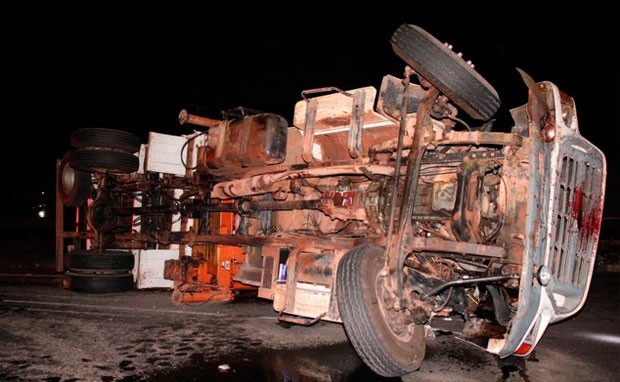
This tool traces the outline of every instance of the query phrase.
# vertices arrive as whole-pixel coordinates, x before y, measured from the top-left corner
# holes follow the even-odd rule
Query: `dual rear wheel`
[[[71,145],[77,149],[67,152],[63,158],[58,174],[59,193],[64,206],[77,207],[83,205],[91,193],[91,179],[90,174],[94,172],[103,172],[115,174],[125,174],[137,171],[139,167],[139,158],[133,154],[140,149],[140,139],[132,133],[120,130],[97,128],[83,128],[73,132],[71,138]]]
[[[66,207],[81,207],[92,194],[92,184],[91,173],[98,172],[117,174],[133,173],[139,169],[139,159],[133,154],[140,149],[140,139],[132,133],[119,130],[95,128],[87,128],[73,131],[70,144],[77,149],[67,152],[63,158],[58,173],[59,196]],[[63,287],[76,292],[95,293],[105,293],[124,292],[133,289],[134,283],[132,271],[134,264],[134,256],[128,251],[85,251],[79,250],[68,253],[68,270],[63,277]]]
[[[88,251],[78,250],[68,254],[68,270],[65,274],[63,280],[63,286],[72,291],[86,293],[108,293],[125,292],[133,289],[134,284],[132,270],[134,267],[134,257],[131,252],[123,251]]]

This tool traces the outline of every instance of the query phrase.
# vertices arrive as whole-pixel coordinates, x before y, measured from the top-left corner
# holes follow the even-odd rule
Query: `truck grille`
[[[560,156],[559,181],[557,190],[556,211],[549,264],[553,275],[560,284],[582,288],[587,281],[591,259],[599,234],[601,217],[602,169],[585,159],[585,154],[578,149],[570,153]]]

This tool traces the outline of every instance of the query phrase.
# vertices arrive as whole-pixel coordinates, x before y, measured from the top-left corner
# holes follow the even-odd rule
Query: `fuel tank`
[[[199,153],[202,157],[200,161],[209,168],[218,169],[244,167],[254,167],[282,163],[286,157],[286,150],[288,123],[282,116],[270,113],[264,113],[244,117],[239,120],[223,122],[218,126],[209,130],[208,143],[203,153]]]

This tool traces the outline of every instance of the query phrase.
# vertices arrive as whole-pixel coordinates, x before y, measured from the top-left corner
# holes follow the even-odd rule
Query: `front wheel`
[[[391,39],[392,46],[396,54],[400,57],[419,74],[464,110],[467,114],[476,119],[487,120],[491,118],[499,108],[501,103],[498,95],[494,88],[477,72],[457,54],[423,29],[415,25],[403,24],[396,30]]]
[[[371,244],[365,244],[354,248],[346,254],[340,263],[338,269],[336,288],[339,311],[347,334],[353,346],[364,362],[377,374],[388,377],[402,376],[418,369],[424,357],[425,351],[424,327],[420,325],[405,324],[401,313],[387,308],[385,303],[387,294],[384,287],[385,278],[381,274],[385,261],[383,247]]]

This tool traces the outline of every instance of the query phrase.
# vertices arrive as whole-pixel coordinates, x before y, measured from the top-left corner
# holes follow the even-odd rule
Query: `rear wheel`
[[[130,273],[101,274],[89,273],[82,273],[69,271],[64,275],[63,282],[63,288],[76,292],[87,293],[116,293],[125,292],[133,289],[133,275]]]
[[[132,154],[122,151],[117,151],[109,149],[89,149],[72,150],[69,161],[72,167],[83,171],[96,172],[108,172],[118,174],[123,174],[132,173],[138,170],[139,166],[139,159]]]
[[[405,325],[402,320],[402,313],[396,312],[387,308],[385,302],[384,278],[381,274],[385,261],[382,246],[365,244],[354,248],[348,252],[339,264],[336,287],[339,311],[347,334],[353,346],[366,364],[379,375],[390,377],[401,376],[417,370],[424,357],[425,347],[424,328],[420,325]]]
[[[127,272],[132,270],[134,266],[134,256],[130,252],[122,251],[103,251],[99,252],[79,250],[69,253],[68,264],[68,268],[73,271],[78,271],[82,272],[87,271],[123,271]]]
[[[110,148],[125,151],[129,153],[135,153],[140,149],[141,143],[139,138],[132,133],[120,130],[100,128],[83,128],[74,131],[71,136],[71,146],[78,148],[95,147]]]

